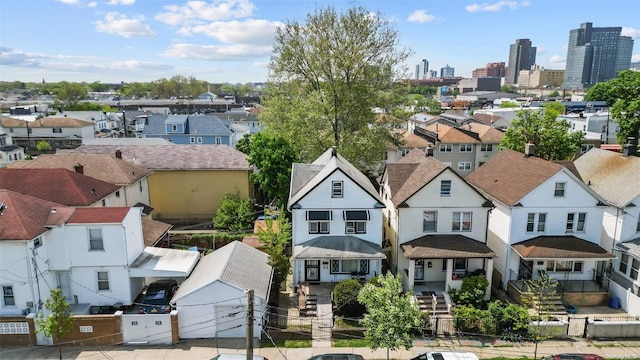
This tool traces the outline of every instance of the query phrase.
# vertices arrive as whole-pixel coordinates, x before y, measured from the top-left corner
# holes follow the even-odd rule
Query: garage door
[[[215,315],[211,306],[209,306],[207,310],[204,306],[189,306],[185,307],[178,307],[179,335],[181,339],[194,338],[215,338]]]
[[[218,337],[225,338],[242,338],[246,336],[246,312],[244,306],[216,306],[216,332]]]

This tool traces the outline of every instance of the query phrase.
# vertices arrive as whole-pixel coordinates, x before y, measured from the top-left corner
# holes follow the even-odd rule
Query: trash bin
[[[620,307],[620,298],[618,297],[612,297],[610,298],[609,307],[615,309],[621,308]]]

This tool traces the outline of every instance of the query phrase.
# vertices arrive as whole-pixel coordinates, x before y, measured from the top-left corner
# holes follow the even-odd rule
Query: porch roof
[[[406,258],[413,259],[422,259],[426,258],[430,259],[443,258],[492,258],[496,256],[492,250],[483,243],[462,235],[454,234],[444,235],[429,235],[418,238],[400,245]]]
[[[637,258],[640,258],[640,237],[620,243],[616,244],[616,249],[622,251],[623,253],[625,252]]]
[[[325,258],[342,259],[384,259],[387,257],[383,254],[381,246],[359,238],[354,236],[320,236],[293,247],[293,258],[298,259],[321,259]]]
[[[598,245],[575,236],[567,235],[565,236],[540,236],[514,244],[512,247],[522,258],[527,260],[540,259],[586,259],[601,260],[614,258],[614,256]]]

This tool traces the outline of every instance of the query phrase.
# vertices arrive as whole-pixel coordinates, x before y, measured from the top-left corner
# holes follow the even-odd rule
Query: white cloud
[[[640,37],[640,29],[636,29],[631,27],[622,27],[622,30],[621,35],[626,36],[628,36],[634,39],[639,39]]]
[[[262,47],[238,44],[236,45],[226,45],[222,46],[216,45],[203,45],[183,43],[179,44],[174,44],[162,53],[163,56],[175,58],[194,59],[208,60],[212,61],[227,60],[249,60],[258,57],[268,56],[272,51],[272,46],[264,46]]]
[[[633,56],[632,54],[632,58],[631,61],[634,62],[640,62],[640,54],[634,54]]]
[[[564,44],[563,44],[561,48],[566,51],[568,48],[568,44],[566,43]]]
[[[203,1],[187,1],[183,6],[173,5],[167,5],[163,7],[165,12],[156,16],[155,20],[171,25],[177,25],[200,24],[204,21],[217,21],[247,17],[252,15],[254,8],[254,4],[247,0],[220,0],[210,3]]]
[[[182,35],[189,35],[195,33],[202,34],[211,37],[228,44],[233,43],[237,43],[259,45],[272,45],[277,28],[285,25],[279,22],[273,22],[266,20],[259,20],[249,19],[244,21],[214,22],[204,25],[199,25],[181,28],[178,32]]]
[[[554,64],[562,64],[566,62],[566,59],[563,57],[559,55],[554,55],[549,58],[549,63]]]
[[[97,2],[93,1],[95,2],[91,2],[87,3],[87,7],[90,8],[95,8],[97,6]]]
[[[524,1],[520,2],[514,1],[499,1],[495,3],[491,4],[487,3],[478,4],[474,4],[466,6],[465,9],[469,12],[495,12],[500,11],[503,7],[507,7],[511,9],[511,10],[515,10],[521,7],[525,7],[529,5],[529,1]]]
[[[58,1],[69,5],[78,4],[79,2],[79,0],[56,0]]]
[[[143,23],[145,19],[142,15],[129,18],[116,12],[110,12],[105,15],[104,21],[95,21],[96,31],[119,35],[126,38],[137,37],[152,37],[157,34],[147,25]]]
[[[134,5],[136,0],[110,0],[106,3],[109,5],[115,5],[113,6],[122,5]]]
[[[428,23],[433,21],[437,18],[433,15],[427,14],[428,13],[424,10],[417,10],[408,16],[407,20],[411,22]]]
[[[543,46],[538,46],[540,45],[536,46],[536,55],[540,55],[545,53],[546,52],[546,48]]]

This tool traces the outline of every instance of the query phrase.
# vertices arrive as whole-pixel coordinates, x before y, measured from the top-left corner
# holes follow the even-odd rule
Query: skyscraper
[[[629,69],[634,41],[629,37],[621,35],[622,27],[592,27],[592,23],[581,23],[580,28],[571,30],[569,36],[565,76],[562,87],[566,89],[585,89],[599,82],[607,81],[617,76],[618,71]]]
[[[454,67],[451,67],[447,64],[445,67],[441,68],[440,75],[441,78],[452,78],[454,77],[455,69]]]
[[[424,79],[428,78],[429,70],[429,63],[426,59],[422,59],[422,60],[417,66],[416,64],[415,73],[415,79],[418,80]]]
[[[508,64],[505,75],[505,82],[508,84],[513,84],[517,83],[517,78],[520,70],[530,69],[536,62],[536,54],[537,48],[532,46],[531,40],[527,38],[525,39],[517,39],[515,43],[510,45],[510,48]]]

